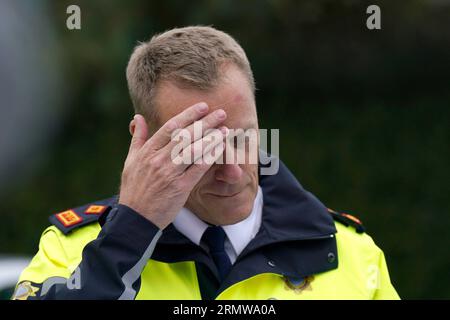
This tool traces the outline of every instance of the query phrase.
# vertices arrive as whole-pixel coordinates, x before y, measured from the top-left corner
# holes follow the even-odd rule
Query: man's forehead
[[[210,112],[219,109],[224,109],[227,114],[227,118],[225,125],[229,124],[234,126],[246,123],[250,126],[255,126],[257,121],[254,101],[253,96],[241,88],[237,88],[233,85],[229,86],[224,85],[217,89],[208,91],[192,89],[182,89],[176,86],[172,83],[166,83],[159,87],[157,103],[157,117],[161,125],[176,115],[193,105],[200,102],[204,102],[208,104]]]
[[[223,109],[230,112],[234,110],[234,108],[238,107],[245,103],[245,98],[242,94],[238,93],[234,94],[230,96],[216,96],[210,93],[200,93],[191,95],[186,92],[181,99],[176,99],[177,97],[173,95],[168,99],[159,103],[161,107],[160,114],[166,116],[172,117],[177,114],[180,113],[191,106],[200,102],[204,102],[208,104],[209,110],[212,111],[219,109]]]

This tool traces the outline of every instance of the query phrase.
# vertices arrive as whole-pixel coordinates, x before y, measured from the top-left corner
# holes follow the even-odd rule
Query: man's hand
[[[208,106],[204,103],[199,103],[188,108],[168,121],[149,139],[147,125],[142,115],[136,115],[131,124],[134,129],[132,140],[122,174],[119,203],[130,207],[149,220],[161,229],[163,229],[172,222],[187,200],[192,189],[212,165],[199,161],[194,163],[197,159],[193,158],[193,164],[174,164],[171,158],[171,150],[178,143],[171,140],[171,135],[177,129],[189,129],[193,141],[186,147],[193,154],[205,155],[216,145],[223,143],[223,139],[219,141],[215,141],[208,135],[194,142],[193,126],[194,122],[201,119],[203,126],[203,132],[209,129],[217,128],[226,118],[226,114],[221,108],[208,114]],[[224,138],[228,129],[224,127],[219,127]],[[201,153],[193,151],[202,149]],[[220,153],[213,156],[219,158]]]

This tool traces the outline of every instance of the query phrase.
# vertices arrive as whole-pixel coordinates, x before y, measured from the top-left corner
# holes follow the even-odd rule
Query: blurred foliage
[[[54,212],[109,196],[117,192],[122,165],[128,149],[128,123],[133,114],[127,91],[125,68],[129,57],[138,40],[147,40],[151,35],[174,27],[195,24],[212,25],[233,35],[246,50],[255,73],[260,121],[263,128],[280,128],[281,157],[306,188],[318,196],[327,206],[352,213],[360,217],[379,246],[385,251],[393,282],[402,298],[450,298],[450,232],[449,180],[450,147],[450,6],[443,1],[379,1],[373,2],[346,0],[194,1],[56,1],[47,3],[63,54],[64,79],[68,92],[61,107],[67,110],[61,129],[54,137],[35,175],[1,195],[0,210],[4,218],[0,241],[4,252],[34,254],[41,232],[48,224],[47,216]],[[82,12],[82,31],[70,31],[65,28],[66,6],[78,3]],[[382,9],[382,31],[369,31],[365,26],[367,5],[377,3]]]

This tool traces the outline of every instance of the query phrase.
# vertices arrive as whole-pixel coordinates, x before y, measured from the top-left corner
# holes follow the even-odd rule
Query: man
[[[50,219],[53,225],[44,231],[37,254],[21,276],[13,298],[18,299],[397,299],[398,295],[391,284],[383,253],[372,241],[356,218],[329,210],[311,194],[303,189],[282,162],[276,175],[260,175],[258,163],[226,161],[226,151],[240,148],[247,154],[251,148],[236,145],[228,136],[230,129],[258,129],[253,75],[245,53],[232,37],[211,27],[187,27],[167,31],[138,46],[130,58],[127,70],[127,79],[136,114],[130,124],[131,144],[123,171],[119,196],[55,214]],[[181,146],[191,154],[200,151],[191,163],[174,163],[172,153],[179,141],[172,139],[176,131],[182,129],[193,135],[196,121],[202,121],[202,134]],[[212,162],[200,161],[212,147],[220,147]],[[219,139],[211,140],[212,130],[220,135]]]

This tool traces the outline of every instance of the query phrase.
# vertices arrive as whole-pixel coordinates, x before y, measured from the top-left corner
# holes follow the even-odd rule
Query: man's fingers
[[[211,167],[214,163],[216,161],[221,157],[222,153],[218,152],[214,154],[213,153],[213,157],[210,162],[209,160],[208,162],[202,161],[199,163],[194,164],[187,169],[184,174],[182,179],[186,179],[187,183],[188,183],[193,187],[197,184],[204,175]],[[222,142],[222,150],[224,150],[225,146],[225,142]]]
[[[183,129],[180,129],[184,131],[180,133],[185,136],[189,136],[191,139],[184,141],[183,148],[200,139],[203,137],[205,132],[211,129],[217,128],[226,118],[226,114],[224,110],[218,109],[205,116],[201,119],[195,122]],[[169,148],[170,148],[180,143],[175,140],[168,144]]]
[[[203,139],[195,141],[191,146],[191,156],[193,163],[197,163],[199,160],[203,160],[207,163],[211,163],[211,161],[215,162],[214,151],[218,151],[220,155],[223,152],[224,148],[214,148],[217,146],[223,146],[224,140],[228,133],[228,129],[226,127],[222,127],[218,130],[214,129],[203,138]]]
[[[208,105],[204,102],[200,102],[186,109],[166,122],[152,137],[148,142],[148,145],[154,150],[158,150],[168,144],[171,139],[172,133],[177,129],[182,129],[189,125],[195,121],[201,118],[207,113],[208,109]]]
[[[200,159],[207,163],[211,163],[215,161],[215,157],[216,153],[222,154],[224,150],[219,148],[224,142],[224,140],[229,131],[226,127],[222,127],[219,129],[212,129],[203,138],[192,143],[186,146],[183,140],[178,142],[179,144],[172,147],[171,144],[166,146],[165,149],[171,147],[173,148],[171,150],[165,152],[170,152],[172,163],[177,166],[178,171],[182,172],[195,163],[198,163]]]
[[[136,114],[130,125],[131,129],[133,132],[132,140],[131,141],[129,150],[129,154],[132,154],[140,150],[147,140],[148,136],[148,129],[147,124],[143,116],[139,114]]]

